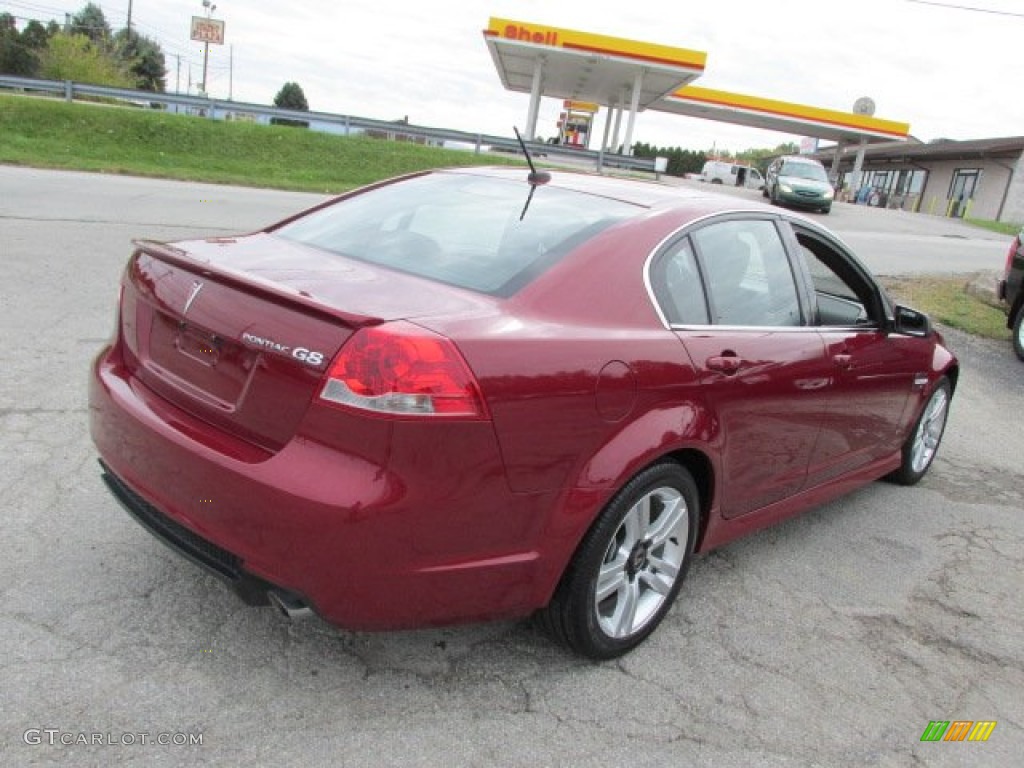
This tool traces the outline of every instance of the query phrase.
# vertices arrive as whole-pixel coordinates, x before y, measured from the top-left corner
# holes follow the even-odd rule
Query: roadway
[[[899,210],[882,209],[844,203],[834,203],[830,213],[806,212],[807,217],[830,228],[846,242],[876,274],[891,276],[925,273],[947,274],[1002,270],[1010,240],[1007,236],[974,227],[959,220]],[[666,177],[667,182],[689,188],[709,190],[746,200],[768,203],[759,191],[708,184],[694,180],[673,179]]]

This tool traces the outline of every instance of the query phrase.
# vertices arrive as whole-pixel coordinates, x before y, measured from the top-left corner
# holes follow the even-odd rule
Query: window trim
[[[709,328],[733,331],[784,332],[815,330],[819,327],[810,323],[811,309],[806,292],[804,269],[795,257],[786,229],[780,225],[790,218],[773,211],[761,211],[746,209],[730,209],[701,216],[676,229],[657,243],[645,259],[643,277],[648,296],[663,327],[668,330],[705,330]],[[801,316],[799,325],[783,326],[757,325],[728,325],[711,322],[707,324],[678,324],[670,321],[657,296],[652,280],[652,272],[655,262],[682,239],[707,226],[734,220],[753,221],[767,221],[773,224],[780,239],[793,281]],[[713,308],[707,283],[703,258],[692,237],[690,243],[702,281],[702,287],[710,319]]]
[[[786,241],[794,259],[803,259],[798,233],[818,241],[838,254],[854,277],[868,289],[872,306],[864,305],[872,324],[830,325],[821,325],[815,287],[809,271],[802,265],[798,271],[802,276],[806,298],[810,312],[811,327],[818,328],[869,331],[883,331],[893,320],[893,309],[886,293],[872,274],[846,244],[830,233],[801,218],[785,217],[783,221],[783,229],[788,231]],[[833,270],[839,278],[848,283],[849,278]]]

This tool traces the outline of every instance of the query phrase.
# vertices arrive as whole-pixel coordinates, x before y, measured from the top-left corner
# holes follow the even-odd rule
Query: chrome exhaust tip
[[[305,601],[293,594],[279,590],[271,590],[267,592],[267,596],[271,604],[275,607],[285,616],[294,621],[305,619],[313,616],[313,610]]]

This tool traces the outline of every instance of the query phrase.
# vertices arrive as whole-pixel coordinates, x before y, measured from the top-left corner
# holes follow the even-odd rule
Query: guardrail
[[[315,131],[318,124],[338,126],[343,134],[363,131],[382,132],[389,136],[460,143],[474,146],[476,154],[489,149],[517,153],[521,151],[516,138],[423,126],[322,112],[288,110],[259,104],[188,95],[143,91],[60,81],[0,75],[0,88],[54,94],[70,101],[82,96],[109,98],[133,103],[158,104],[164,107],[183,107],[195,110],[212,119],[222,119],[231,113],[308,122]],[[555,158],[563,157],[592,164],[597,170],[608,167],[655,173],[655,160],[537,142],[526,142],[532,154]]]

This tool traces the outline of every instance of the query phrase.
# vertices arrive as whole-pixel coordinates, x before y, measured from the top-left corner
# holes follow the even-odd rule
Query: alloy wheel
[[[656,614],[671,593],[686,557],[689,534],[689,512],[683,495],[672,487],[659,487],[644,495],[628,510],[610,541],[601,564],[594,591],[594,608],[597,620],[603,632],[614,638],[626,638],[641,630]]]
[[[914,472],[919,473],[924,471],[930,464],[936,452],[943,433],[947,417],[949,398],[947,390],[943,387],[938,387],[932,395],[920,419],[914,439],[911,457],[911,466]]]

